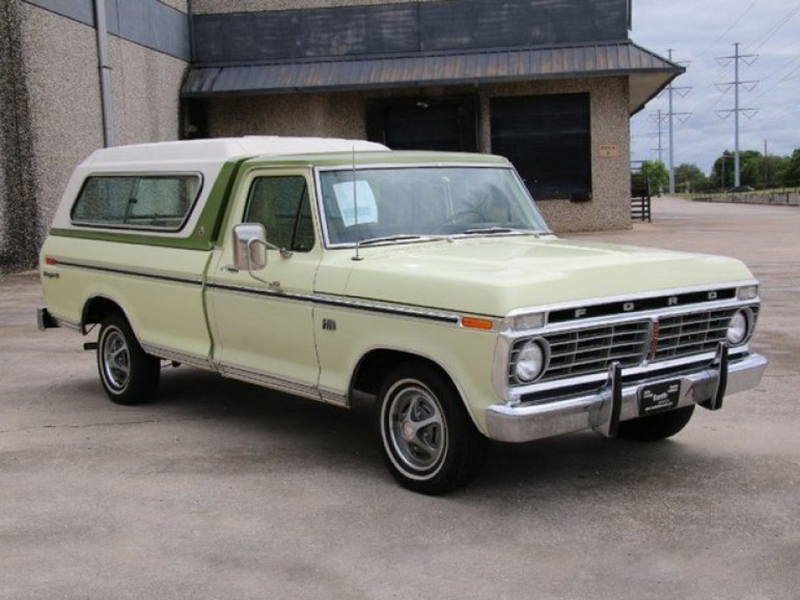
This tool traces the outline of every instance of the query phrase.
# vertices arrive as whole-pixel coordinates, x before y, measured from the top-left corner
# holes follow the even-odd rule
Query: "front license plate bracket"
[[[642,386],[639,391],[638,406],[639,412],[639,416],[647,416],[676,408],[680,399],[680,380],[672,380],[664,382]]]

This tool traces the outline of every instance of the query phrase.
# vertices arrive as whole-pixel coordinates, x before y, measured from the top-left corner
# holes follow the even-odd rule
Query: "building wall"
[[[12,197],[11,201],[35,220],[36,243],[27,245],[27,253],[19,265],[0,259],[0,270],[12,270],[35,265],[36,254],[49,226],[65,186],[75,166],[104,143],[95,27],[20,0],[8,0],[19,16],[21,81],[17,87],[27,95],[30,118],[22,133],[25,142],[30,143],[36,183],[35,197]],[[177,139],[179,134],[179,90],[188,62],[113,35],[108,35],[116,145]],[[4,240],[13,240],[15,246],[25,242],[5,217],[0,217]],[[186,3],[173,1],[169,3],[180,9]],[[13,152],[14,148],[4,143],[3,152]]]
[[[37,188],[38,219],[36,224],[41,241],[54,213],[63,190],[74,167],[94,150],[103,145],[103,134],[97,64],[97,54],[94,29],[82,24],[26,3],[20,3],[26,85],[29,91],[31,119],[29,135],[33,147]]]
[[[5,220],[6,209],[4,200],[7,198],[7,193],[6,170],[4,167],[8,159],[6,150],[6,146],[2,141],[2,137],[0,137],[0,231],[3,231]],[[1,258],[7,253],[5,238],[0,241],[0,263],[4,262],[8,259]],[[0,87],[0,106],[4,105],[2,99],[4,90]],[[0,81],[0,85],[3,86],[4,82]],[[0,123],[0,128],[3,126]]]
[[[39,248],[39,231],[36,225],[39,209],[37,202],[38,181],[36,177],[31,125],[30,95],[26,79],[26,71],[24,61],[21,6],[15,2],[5,2],[0,4],[0,272],[21,270],[28,265],[32,248]]]
[[[351,6],[377,5],[416,2],[430,2],[439,0],[192,0],[192,9],[194,14],[215,14],[264,11]]]
[[[116,124],[116,145],[174,140],[179,138],[180,88],[188,63],[116,37],[111,37],[109,47],[113,71],[112,76],[113,96]]]
[[[492,97],[544,94],[590,92],[593,200],[586,202],[540,199],[539,204],[551,226],[560,232],[627,228],[631,227],[630,210],[630,181],[628,91],[626,77],[540,82],[528,82],[482,86],[477,89],[481,106],[480,125],[480,151],[491,152],[491,140],[489,102]],[[366,139],[366,101],[377,98],[414,95],[429,96],[467,94],[476,93],[473,87],[442,87],[413,90],[391,90],[371,92],[235,97],[204,101],[204,112],[207,120],[208,134],[213,137],[262,134],[275,135],[324,136]],[[599,157],[599,145],[617,145],[617,157]]]

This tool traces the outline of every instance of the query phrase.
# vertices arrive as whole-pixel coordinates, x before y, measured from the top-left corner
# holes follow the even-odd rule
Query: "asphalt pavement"
[[[764,304],[754,346],[772,361],[758,389],[729,398],[719,413],[698,410],[686,430],[670,441],[649,446],[582,433],[524,445],[491,444],[483,473],[468,489],[438,499],[416,495],[398,487],[384,468],[373,436],[370,408],[345,411],[257,388],[187,367],[165,370],[158,402],[132,409],[109,403],[98,382],[94,354],[82,351],[82,338],[66,330],[36,331],[34,309],[42,301],[35,276],[10,276],[0,281],[0,599],[194,599],[378,599],[609,599],[795,600],[800,597],[800,396],[800,208],[692,203],[687,200],[655,199],[653,224],[637,224],[632,231],[582,235],[599,240],[737,256],[746,262],[761,281]]]

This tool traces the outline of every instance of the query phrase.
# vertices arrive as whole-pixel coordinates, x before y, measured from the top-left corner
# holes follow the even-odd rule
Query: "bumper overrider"
[[[768,362],[764,356],[752,353],[730,357],[726,346],[721,343],[711,364],[686,371],[654,374],[627,382],[624,371],[617,362],[611,365],[606,382],[593,391],[581,392],[551,400],[513,404],[504,403],[489,406],[486,413],[487,433],[491,439],[508,442],[525,442],[590,429],[609,437],[615,436],[619,422],[641,417],[642,391],[662,383],[680,384],[676,402],[669,410],[696,404],[710,410],[719,410],[725,396],[755,388],[760,382]]]

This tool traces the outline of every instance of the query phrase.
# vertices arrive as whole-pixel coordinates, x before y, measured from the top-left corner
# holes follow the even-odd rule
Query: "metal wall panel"
[[[94,26],[94,12],[92,0],[22,0],[28,3],[88,25]]]
[[[396,5],[373,6],[370,10],[363,10],[363,7],[333,8],[302,12],[303,34],[302,44],[298,47],[305,49],[305,56],[311,57],[374,53],[375,54],[416,51],[418,47],[416,16],[416,7],[412,5]]]
[[[187,61],[191,58],[188,15],[157,0],[106,0],[106,20],[109,33],[149,48]],[[95,26],[93,0],[22,0],[28,3],[93,27]]]
[[[455,50],[614,41],[627,40],[627,0],[545,0],[534,2],[527,0],[460,0],[456,1],[423,3],[419,4],[422,51]]]
[[[395,4],[390,5],[367,6],[210,15],[197,15],[193,20],[198,63],[256,62],[266,60],[406,52],[418,51],[419,46],[416,4]]]
[[[234,62],[263,59],[280,59],[292,56],[297,51],[294,47],[299,39],[299,16],[290,11],[279,11],[269,14],[261,13],[235,14],[194,18],[193,23],[197,61],[202,63],[225,62]]]
[[[118,15],[118,35],[123,38],[135,42],[152,49],[187,60],[191,57],[189,38],[189,23],[187,15],[156,0],[110,0],[116,4],[115,10]]]
[[[197,62],[201,64],[254,63],[277,60],[468,50],[616,41],[627,41],[628,0],[441,0],[443,1],[225,14],[197,15],[193,17]]]

